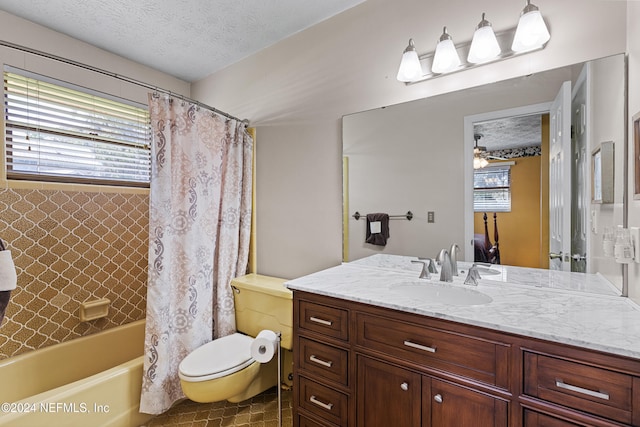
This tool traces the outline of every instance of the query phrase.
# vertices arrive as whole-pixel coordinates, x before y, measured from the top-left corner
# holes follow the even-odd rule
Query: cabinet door
[[[419,427],[421,420],[421,375],[399,367],[361,356],[358,357],[357,414],[357,427],[387,427],[391,426],[414,427]]]
[[[543,414],[528,410],[525,410],[524,415],[524,427],[578,427],[580,424],[576,424],[566,421],[562,420]]]
[[[506,427],[508,423],[508,407],[507,402],[493,397],[455,384],[433,378],[423,377],[423,427],[460,426],[487,427]]]

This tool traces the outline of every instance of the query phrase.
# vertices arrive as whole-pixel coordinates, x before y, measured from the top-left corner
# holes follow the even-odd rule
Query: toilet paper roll
[[[11,255],[11,251],[5,250],[0,252],[0,291],[10,291],[15,289],[17,284],[17,276],[15,267]]]
[[[257,361],[261,363],[266,363],[270,361],[277,352],[278,341],[278,337],[276,333],[270,330],[262,330],[253,341],[251,345],[251,356]]]

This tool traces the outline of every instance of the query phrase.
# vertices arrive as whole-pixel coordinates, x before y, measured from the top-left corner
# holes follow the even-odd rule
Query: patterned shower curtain
[[[178,365],[187,354],[208,341],[235,332],[234,304],[229,280],[246,272],[250,234],[251,208],[251,182],[253,141],[246,131],[244,124],[188,102],[152,93],[149,97],[152,132],[152,171],[150,195],[149,242],[149,267],[143,384],[140,412],[158,414],[167,410],[174,402],[183,397],[178,375]]]

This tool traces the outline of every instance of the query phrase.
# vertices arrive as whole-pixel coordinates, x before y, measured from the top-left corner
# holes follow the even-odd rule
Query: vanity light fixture
[[[409,43],[403,53],[401,62],[397,76],[397,80],[403,82],[411,82],[421,77],[423,73],[419,58],[416,50],[413,39],[409,39]]]
[[[476,64],[490,61],[496,58],[501,52],[501,50],[490,22],[485,19],[485,13],[482,13],[482,18],[475,31],[473,37],[467,60],[469,63]]]
[[[538,7],[530,3],[530,0],[527,0],[527,4],[521,13],[516,31],[511,48],[515,52],[524,52],[541,47],[550,39],[550,35],[546,25]]]
[[[518,26],[505,31],[494,33],[491,23],[485,19],[485,13],[482,13],[482,18],[473,35],[471,42],[462,43],[456,46],[445,27],[434,52],[418,55],[413,40],[409,39],[409,44],[403,53],[402,60],[397,75],[397,80],[409,84],[415,83],[446,74],[463,70],[488,63],[535,51],[545,47],[550,35],[544,20],[537,6],[531,4],[530,0],[525,0],[526,4],[520,15]],[[461,62],[460,58],[467,58]]]
[[[460,66],[461,62],[454,44],[451,37],[447,32],[446,25],[443,29],[443,33],[440,38],[436,47],[432,67],[431,69],[433,73],[445,73],[453,70]]]

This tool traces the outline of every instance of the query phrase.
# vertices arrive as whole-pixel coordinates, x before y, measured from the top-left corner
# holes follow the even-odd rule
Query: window
[[[107,96],[29,73],[14,73],[12,69],[4,73],[4,96],[7,178],[62,182],[141,186],[148,186],[150,179],[150,122],[148,109],[115,100]]]
[[[511,193],[510,188],[511,182],[510,165],[496,165],[474,170],[474,211],[479,212],[511,212]]]

